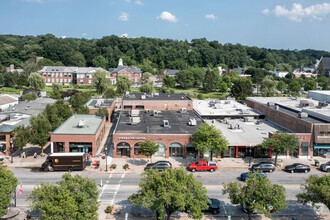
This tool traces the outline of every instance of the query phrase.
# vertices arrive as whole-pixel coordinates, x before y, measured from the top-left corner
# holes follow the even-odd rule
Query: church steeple
[[[121,58],[120,58],[118,63],[118,67],[122,67],[123,66],[123,62]]]

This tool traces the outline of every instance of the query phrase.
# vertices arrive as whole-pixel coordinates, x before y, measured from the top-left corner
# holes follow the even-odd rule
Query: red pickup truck
[[[216,170],[217,170],[218,167],[217,162],[213,161],[199,161],[195,163],[190,163],[189,168],[192,172],[199,171],[208,171],[212,172]]]

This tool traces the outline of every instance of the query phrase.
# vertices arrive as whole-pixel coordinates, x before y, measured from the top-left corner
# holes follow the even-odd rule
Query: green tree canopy
[[[117,77],[117,84],[116,82],[117,92],[120,93],[125,93],[126,91],[130,91],[131,86],[131,82],[128,76],[123,76],[121,75]]]
[[[20,150],[20,158],[22,153],[23,149],[29,141],[30,139],[31,134],[29,128],[30,127],[25,127],[24,125],[20,125],[13,130],[15,135],[14,137],[14,141],[13,142],[14,146],[19,148]]]
[[[218,86],[220,81],[220,76],[219,72],[217,68],[214,68],[212,71],[208,70],[206,72],[203,84],[203,89],[208,92],[210,92],[216,89],[217,89]]]
[[[148,72],[144,72],[142,75],[140,83],[143,84],[150,83],[150,78],[153,77],[153,74],[152,74]]]
[[[32,88],[37,89],[35,90],[40,90],[44,88],[45,88],[45,83],[44,79],[39,73],[35,72],[31,73],[28,79],[29,86]]]
[[[92,62],[94,67],[100,67],[106,69],[108,68],[108,62],[106,58],[105,58],[101,55],[97,56],[92,60]]]
[[[110,82],[108,78],[106,78],[109,72],[98,70],[94,73],[93,74],[93,84],[96,88],[97,93],[102,94],[108,86],[109,86]]]
[[[286,151],[294,152],[298,150],[298,139],[293,135],[288,133],[282,132],[277,132],[269,138],[265,139],[261,145],[260,144],[260,149],[264,149],[269,150],[270,148],[272,152],[275,153],[275,166],[277,163],[277,158],[278,154],[284,154],[288,152]]]
[[[180,86],[184,88],[188,88],[193,87],[194,83],[194,75],[188,70],[183,70],[178,72],[177,72],[175,76],[176,82],[181,85]]]
[[[159,147],[159,145],[154,142],[151,141],[147,139],[147,140],[144,141],[146,142],[140,142],[139,144],[141,152],[146,156],[150,156],[151,158],[151,162],[152,160],[152,156],[158,151]]]
[[[27,101],[36,100],[37,99],[37,95],[34,93],[29,93],[24,95],[23,94],[22,99],[23,101]]]
[[[270,97],[274,96],[274,95],[276,91],[277,80],[276,82],[273,78],[273,76],[267,75],[269,76],[265,76],[261,83],[261,89],[262,95],[266,97]]]
[[[307,80],[304,86],[304,90],[307,91],[312,90],[316,90],[316,82],[312,79],[308,79],[310,80]]]
[[[224,184],[223,194],[229,194],[229,198],[232,203],[241,205],[245,204],[247,208],[249,220],[252,219],[252,213],[256,210],[259,214],[264,214],[268,217],[272,217],[271,216],[270,204],[273,208],[274,213],[279,213],[282,209],[286,209],[288,205],[288,201],[286,199],[286,191],[284,187],[276,184],[272,184],[268,178],[263,176],[260,172],[256,172],[254,173],[250,173],[244,185],[237,182],[232,182]]]
[[[87,177],[83,177],[80,175],[71,176],[71,173],[67,173],[62,176],[62,180],[57,182],[56,184],[44,183],[42,182],[40,185],[36,186],[28,198],[28,200],[32,202],[30,208],[34,211],[41,213],[42,219],[80,219],[97,220],[98,216],[97,212],[99,204],[98,199],[98,194],[99,194],[97,185],[94,180],[92,180]]]
[[[292,94],[293,95],[297,95],[300,90],[301,92],[301,87],[300,83],[296,80],[294,80],[289,84],[288,88]]]
[[[328,81],[329,81],[327,77],[323,76],[318,76],[316,80],[317,81],[319,86],[322,87],[323,90],[327,90],[328,88]]]
[[[17,81],[17,85],[22,87],[24,86],[28,86],[28,78],[24,73],[20,73],[18,76]]]
[[[71,97],[71,104],[73,109],[75,113],[81,114],[85,113],[88,114],[89,112],[89,110],[87,106],[85,106],[85,103],[91,98],[91,94],[87,92],[79,92],[81,93],[77,93]]]
[[[103,107],[105,108],[99,108],[97,112],[95,113],[102,115],[106,117],[106,120],[109,116],[109,113],[107,109],[108,108]]]
[[[322,203],[328,207],[330,210],[330,176],[328,175],[319,176],[315,175],[310,175],[309,177],[305,179],[306,183],[307,184],[302,184],[302,193],[297,194],[297,198],[300,203],[306,204],[310,201],[315,208],[315,203]]]
[[[50,136],[49,132],[51,129],[51,125],[47,118],[42,114],[40,114],[36,116],[32,116],[30,119],[30,123],[32,132],[32,136],[30,138],[30,143],[33,144],[38,145],[41,147],[42,153],[41,153],[43,156],[43,148],[47,143],[49,140]]]
[[[193,135],[192,141],[196,149],[204,153],[209,150],[211,154],[211,161],[212,159],[213,153],[217,154],[217,153],[226,151],[228,147],[228,142],[218,129],[216,129],[214,125],[210,125],[206,123],[204,123],[199,126],[197,130]]]
[[[286,83],[284,81],[280,80],[277,84],[277,89],[282,92],[286,89]]]
[[[165,87],[169,88],[173,88],[174,87],[176,83],[175,78],[168,75],[166,75],[163,79],[163,83]]]
[[[11,171],[2,166],[0,166],[0,208],[0,217],[6,214],[8,209],[6,209],[10,206],[13,193],[16,189],[17,183],[18,185],[18,181],[17,179]]]
[[[152,84],[150,83],[147,83],[143,84],[143,85],[139,87],[139,91],[143,93],[147,93],[149,94],[153,92],[153,88],[154,89]]]
[[[62,90],[62,86],[59,84],[57,84],[53,83],[52,86],[52,91],[51,98],[59,100],[57,99],[61,99],[61,95],[60,91]]]
[[[231,91],[233,95],[236,99],[243,100],[245,100],[247,96],[252,95],[252,83],[250,79],[246,78],[237,78],[239,79],[235,80],[231,89]]]
[[[106,88],[104,93],[103,94],[103,98],[115,98],[116,97],[116,93],[113,88],[109,87],[107,88]]]
[[[189,216],[195,219],[201,219],[203,215],[201,210],[206,210],[208,207],[208,199],[206,195],[206,189],[202,185],[202,184],[195,179],[192,174],[188,174],[186,170],[182,167],[179,169],[166,169],[162,172],[152,169],[145,171],[142,175],[142,179],[139,184],[139,188],[138,192],[130,196],[128,199],[133,205],[140,205],[145,208],[149,208],[158,214],[158,219],[166,218],[169,219],[174,212],[179,211],[187,212]]]
[[[49,122],[51,126],[51,130],[49,131],[53,131],[58,127],[73,114],[71,109],[70,106],[61,99],[59,100],[58,100],[53,104],[48,104],[43,112],[43,113]]]

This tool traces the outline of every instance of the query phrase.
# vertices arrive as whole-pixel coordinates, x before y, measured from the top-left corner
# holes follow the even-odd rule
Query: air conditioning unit
[[[158,116],[159,114],[160,113],[156,110],[153,110],[153,116]]]
[[[163,126],[168,128],[169,126],[170,128],[169,121],[168,120],[163,120]]]
[[[254,120],[254,118],[252,117],[244,117],[244,122],[253,122]]]
[[[187,123],[191,126],[196,126],[197,124],[197,123],[195,118],[191,118],[190,120],[189,118],[189,123]]]
[[[228,124],[229,122],[228,118],[224,118],[223,122],[224,124]]]
[[[279,110],[280,106],[279,108],[279,105],[275,105],[275,109],[278,110]]]
[[[267,105],[270,106],[270,107],[275,105],[275,103],[273,102],[268,102]]]
[[[141,121],[140,117],[130,117],[130,124],[133,125],[137,124]]]
[[[141,95],[141,99],[144,99],[142,100],[146,99],[146,95]]]
[[[135,110],[130,110],[130,116],[132,117],[136,116],[139,116],[139,110],[137,110],[133,109]]]
[[[154,93],[154,96],[159,96],[159,93]]]
[[[145,113],[146,111],[146,113],[150,113],[150,109],[146,109]]]
[[[187,109],[186,108],[182,108],[180,112],[182,113],[186,113],[187,111]]]
[[[241,127],[237,124],[230,124],[230,129],[235,130],[240,128]]]
[[[299,118],[308,118],[308,113],[306,112],[300,112],[298,115]]]
[[[86,120],[84,119],[82,119],[78,121],[78,127],[81,128],[85,127],[86,123]]]

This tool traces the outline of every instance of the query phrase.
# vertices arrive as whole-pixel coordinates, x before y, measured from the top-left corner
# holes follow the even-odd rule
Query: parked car
[[[145,166],[144,170],[153,169],[158,169],[160,171],[164,170],[168,168],[172,168],[172,164],[168,161],[156,161],[158,162],[147,164],[146,167]]]
[[[295,163],[291,165],[285,167],[285,171],[292,173],[297,172],[302,172],[306,173],[310,171],[310,167],[307,165],[306,165],[299,163]]]
[[[250,172],[248,172],[242,173],[240,177],[242,181],[245,181],[248,177],[249,179],[249,175],[254,173],[254,171]],[[266,177],[266,174],[264,172],[260,172],[261,174],[262,175],[257,174],[256,177],[260,177],[261,176]]]
[[[204,211],[208,211],[212,213],[212,214],[216,214],[220,212],[220,201],[218,199],[210,198],[209,197],[208,206],[209,207],[208,210],[204,210]]]
[[[321,170],[326,172],[330,172],[330,161],[324,164],[321,164],[320,168]]]
[[[243,200],[243,204],[242,209],[245,213],[248,213],[247,206],[245,202]],[[269,204],[269,209],[271,213],[274,211],[274,210],[273,206]],[[258,212],[259,211],[255,210],[254,209],[253,214],[258,214]],[[252,202],[255,203],[255,201]]]
[[[273,173],[271,172],[275,171],[275,165],[273,163],[269,162],[261,162],[263,163],[255,164],[252,166],[252,170],[258,170],[266,172],[268,172]]]
[[[218,167],[217,162],[213,161],[199,161],[195,163],[190,163],[189,168],[189,170],[193,172],[198,171],[208,171],[212,172],[216,170],[217,170]]]

